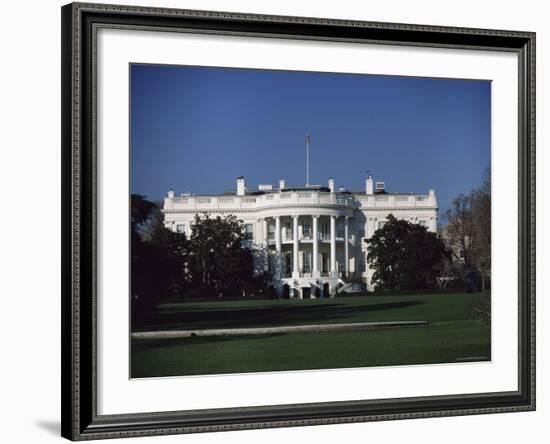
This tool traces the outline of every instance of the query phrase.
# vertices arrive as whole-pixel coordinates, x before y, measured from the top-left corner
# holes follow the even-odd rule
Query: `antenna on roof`
[[[306,133],[306,187],[309,187],[309,152],[310,138],[310,134],[308,130]]]

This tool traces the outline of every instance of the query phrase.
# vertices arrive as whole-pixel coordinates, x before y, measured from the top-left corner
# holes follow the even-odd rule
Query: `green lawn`
[[[158,317],[143,330],[217,328],[379,321],[422,320],[431,322],[428,327],[396,327],[363,331],[315,333],[297,333],[249,336],[203,337],[154,340],[147,339],[132,340],[132,377],[209,374],[394,365],[438,363],[490,359],[490,329],[472,318],[471,307],[479,300],[480,294],[444,294],[437,295],[374,296],[341,298],[318,300],[244,301],[168,304],[161,306]]]

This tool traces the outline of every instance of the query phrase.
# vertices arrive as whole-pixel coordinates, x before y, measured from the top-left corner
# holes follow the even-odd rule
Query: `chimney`
[[[436,202],[436,197],[435,190],[431,189],[429,191],[429,199],[430,203],[434,204],[435,206]]]
[[[331,176],[328,181],[328,186],[330,190],[331,193],[334,193],[335,186],[334,184],[334,180]]]
[[[173,197],[174,199],[174,191],[171,189],[170,189],[167,194],[168,198],[172,199]]]
[[[285,181],[284,179],[280,179],[279,182],[279,191],[283,190],[284,188],[285,190]]]
[[[372,195],[374,191],[373,186],[373,180],[371,176],[369,174],[366,179],[366,190],[365,190],[367,195]]]
[[[245,194],[246,186],[245,184],[245,180],[244,176],[241,176],[237,178],[237,195],[240,196],[244,196]]]

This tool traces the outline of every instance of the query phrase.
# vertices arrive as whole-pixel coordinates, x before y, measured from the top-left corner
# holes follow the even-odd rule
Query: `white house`
[[[348,281],[365,283],[370,290],[372,272],[369,268],[366,259],[366,239],[384,224],[388,215],[424,225],[431,231],[437,232],[437,203],[434,190],[429,190],[427,195],[392,193],[386,191],[384,182],[374,182],[369,175],[365,182],[365,190],[354,192],[341,188],[335,189],[334,180],[330,178],[327,186],[287,187],[284,180],[280,180],[278,188],[271,185],[260,185],[254,190],[247,188],[244,177],[238,177],[236,191],[215,195],[182,194],[177,197],[171,189],[164,200],[163,210],[165,226],[174,231],[185,232],[189,237],[196,215],[208,214],[212,217],[234,215],[243,222],[249,246],[260,251],[255,265],[257,272],[267,270],[272,274],[274,285],[280,293],[290,292],[294,297],[307,298],[333,294],[338,284],[344,284]]]

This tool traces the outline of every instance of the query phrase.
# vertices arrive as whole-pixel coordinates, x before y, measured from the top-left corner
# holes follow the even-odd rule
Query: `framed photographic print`
[[[535,33],[108,5],[73,3],[62,7],[62,260],[62,436],[75,440],[521,411],[535,409],[535,37]]]

